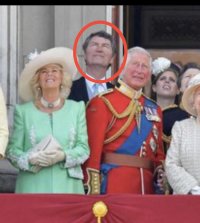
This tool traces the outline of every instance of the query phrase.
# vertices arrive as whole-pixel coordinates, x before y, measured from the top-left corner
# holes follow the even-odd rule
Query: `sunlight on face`
[[[62,71],[62,67],[56,64],[49,64],[43,67],[39,70],[39,85],[40,85],[42,89],[53,88],[59,88],[61,84],[63,76]]]
[[[113,55],[112,48],[110,40],[107,39],[102,37],[96,36],[94,36],[89,43],[84,55],[85,60],[87,65],[96,65],[101,66],[107,68],[112,62]]]
[[[179,89],[177,83],[177,78],[176,74],[172,71],[165,71],[159,76],[155,84],[153,85],[152,86],[153,91],[157,94],[157,96],[169,98],[174,98],[174,100],[176,96],[179,92]]]
[[[149,80],[151,75],[150,60],[149,56],[143,53],[139,52],[136,52],[132,54],[128,60],[127,64],[124,70],[123,79],[124,82],[132,88],[136,90],[138,90],[145,86]]]

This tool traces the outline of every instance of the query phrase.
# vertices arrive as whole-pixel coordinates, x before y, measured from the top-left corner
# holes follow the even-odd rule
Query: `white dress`
[[[167,178],[175,194],[187,194],[192,188],[196,186],[200,186],[200,123],[194,118],[190,118],[180,121],[176,121],[172,129],[172,138],[170,146],[167,153],[165,164]]]

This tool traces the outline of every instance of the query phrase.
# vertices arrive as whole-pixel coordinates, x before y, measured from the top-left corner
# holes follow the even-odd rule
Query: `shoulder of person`
[[[71,89],[76,88],[74,87],[78,87],[82,85],[83,85],[84,81],[85,83],[85,78],[84,77],[80,77],[79,79],[73,81]]]
[[[163,109],[163,114],[171,116],[174,116],[175,120],[176,118],[177,116],[177,120],[181,120],[184,119],[189,118],[189,114],[185,111],[180,108],[179,106],[174,104],[175,105],[168,106],[167,108]]]
[[[151,105],[158,106],[157,102],[153,99],[149,97],[144,94],[142,94],[146,100],[147,100],[151,103],[153,104]]]
[[[110,101],[107,98],[107,96],[112,94],[114,91],[114,89],[108,89],[104,91],[99,94],[87,102],[86,107],[86,108],[90,108],[94,106],[101,107],[105,107],[105,101]]]
[[[194,125],[196,121],[196,118],[192,116],[190,117],[179,121],[178,119],[174,124],[174,125],[178,126],[184,129],[188,129],[186,128],[189,127],[193,128]]]
[[[71,107],[72,106],[83,106],[84,105],[85,107],[85,104],[83,100],[79,101],[76,101],[72,99],[67,99],[67,103],[69,103]]]
[[[25,102],[20,104],[16,104],[15,107],[21,109],[25,109],[31,107],[33,103],[33,101],[28,101],[30,102]]]
[[[33,102],[31,101],[29,102],[22,103],[20,104],[16,104],[14,107],[14,111],[19,114],[23,114],[25,113],[30,114],[33,110]]]
[[[100,93],[98,96],[100,98],[103,96],[105,96],[114,92],[114,89],[112,88],[110,88]]]
[[[179,110],[179,108],[177,104],[172,104],[163,109],[163,111],[172,110]]]

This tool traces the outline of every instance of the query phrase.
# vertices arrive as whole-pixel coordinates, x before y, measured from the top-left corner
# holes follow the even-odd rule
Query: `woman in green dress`
[[[25,67],[21,75],[19,82],[19,95],[25,103],[15,106],[13,131],[10,137],[6,153],[8,158],[19,171],[17,179],[15,193],[71,193],[84,194],[83,177],[81,166],[89,156],[89,151],[84,102],[77,102],[67,99],[72,83],[72,79],[74,79],[77,71],[74,63],[72,50],[64,47],[57,47],[42,52],[39,54],[36,53],[31,55],[32,59]]]

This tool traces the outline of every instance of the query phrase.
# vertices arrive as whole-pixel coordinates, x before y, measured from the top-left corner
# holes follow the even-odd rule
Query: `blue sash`
[[[144,141],[145,141],[152,129],[152,121],[149,121],[146,117],[144,110],[143,111],[141,114],[141,123],[140,134],[138,131],[137,127],[135,127],[130,135],[115,152],[121,154],[125,154],[132,155],[136,154],[141,147]],[[118,165],[103,163],[101,166],[102,181],[101,186],[101,194],[102,194],[106,193],[107,179],[108,172],[112,169],[118,167]],[[143,106],[152,108],[157,109],[157,105],[151,101],[145,98],[145,102]]]

